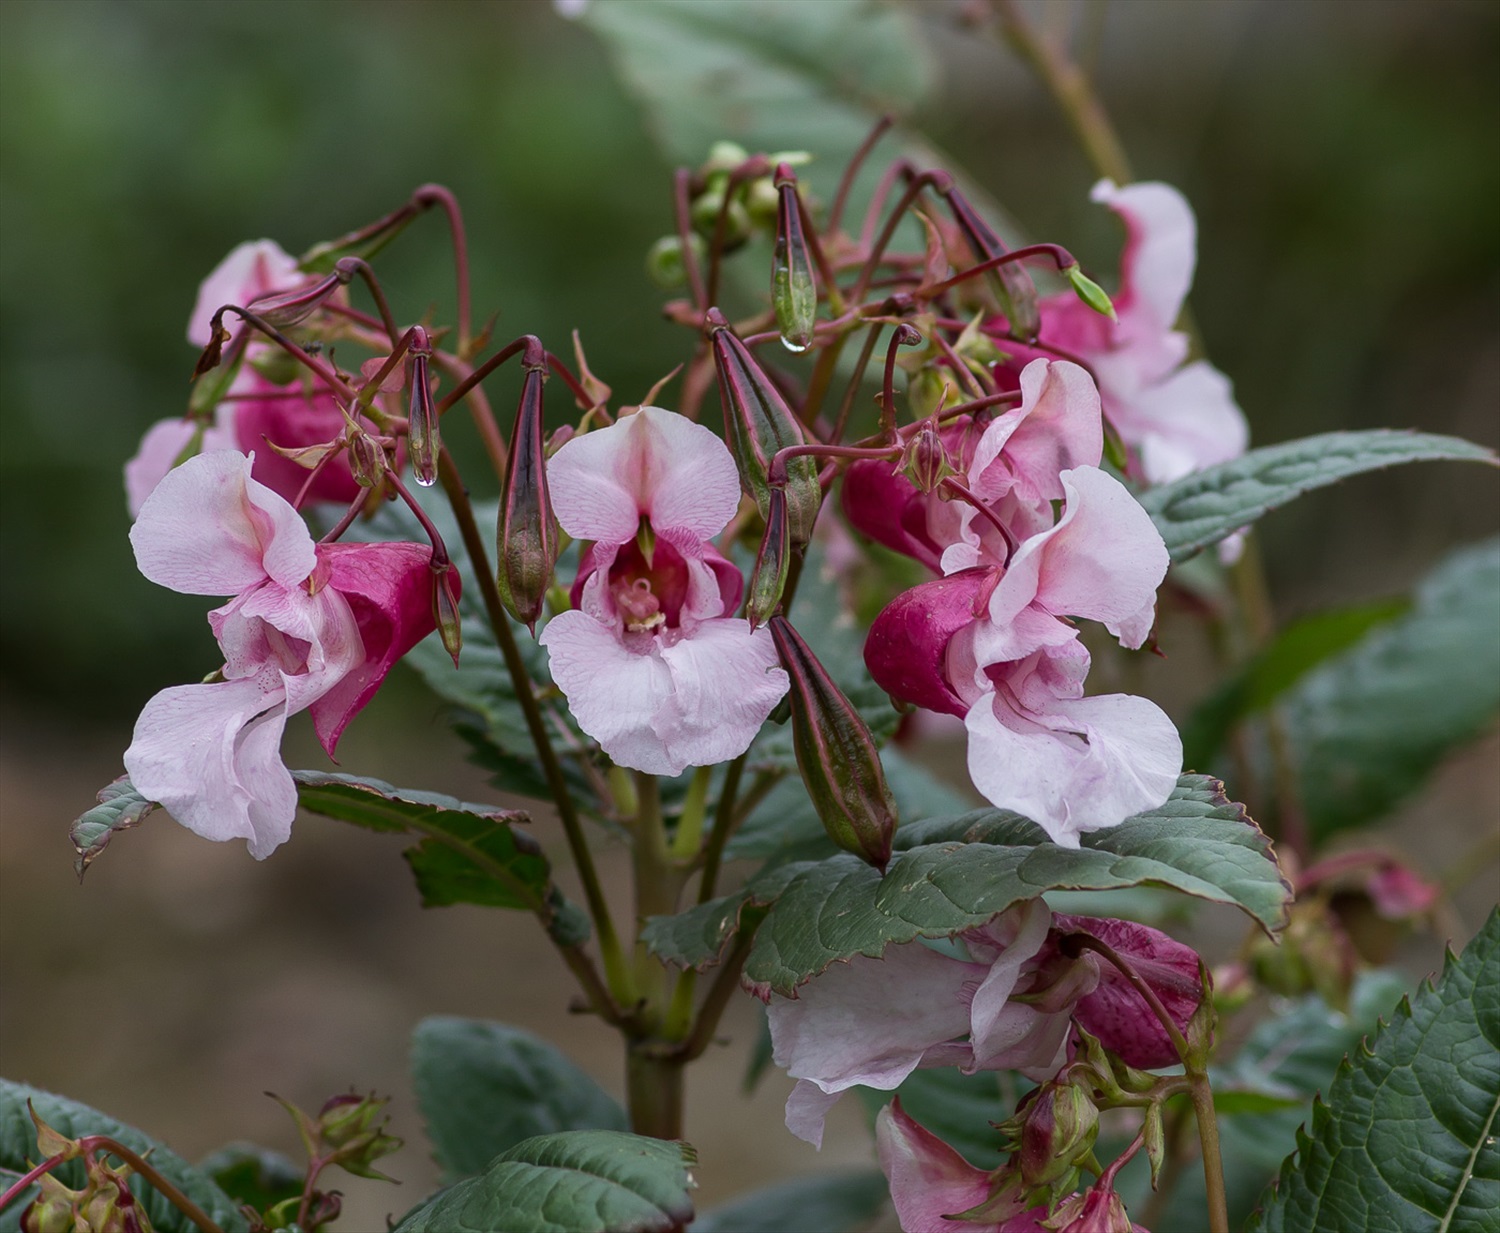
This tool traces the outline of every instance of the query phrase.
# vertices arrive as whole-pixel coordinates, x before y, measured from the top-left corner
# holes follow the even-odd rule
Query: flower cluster
[[[968,417],[947,428],[966,481],[965,500],[920,491],[886,462],[862,461],[849,469],[843,505],[856,528],[943,571],[945,576],[901,594],[876,617],[864,654],[873,678],[896,698],[966,721],[970,778],[989,800],[1038,821],[1057,843],[1077,847],[1081,834],[1113,825],[1168,798],[1181,770],[1181,743],[1171,721],[1151,701],[1127,695],[1083,696],[1090,657],[1071,618],[1096,619],[1126,647],[1141,647],[1153,626],[1155,593],[1168,565],[1167,549],[1145,512],[1120,482],[1100,469],[1103,442],[1099,396],[1088,374],[1075,364],[1037,359],[1020,376],[1021,402],[983,427]]]

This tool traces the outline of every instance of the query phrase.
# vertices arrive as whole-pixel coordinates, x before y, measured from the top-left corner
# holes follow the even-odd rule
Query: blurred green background
[[[82,891],[71,885],[65,825],[115,773],[135,713],[152,691],[210,668],[202,601],[152,587],[133,569],[119,468],[149,423],[182,410],[194,355],[182,336],[198,282],[236,242],[268,235],[293,252],[386,213],[426,180],[456,191],[469,221],[477,315],[499,310],[498,339],[532,331],[560,352],[579,328],[595,372],[632,400],[684,357],[685,334],[662,323],[642,257],[670,224],[670,166],[597,36],[544,3],[5,0],[0,9],[0,469],[0,710],[5,727],[1,1068],[156,1128],[192,1156],[239,1132],[292,1147],[279,1113],[255,1094],[267,1085],[310,1105],[350,1083],[398,1090],[399,1132],[419,1138],[409,1102],[401,1108],[403,1034],[426,1012],[483,1013],[544,1029],[567,996],[516,956],[476,979],[461,957],[530,928],[467,909],[421,915],[391,847],[308,822],[266,868],[159,823],[123,840]],[[1413,426],[1500,444],[1500,5],[1487,2],[1087,1],[1071,9],[1096,57],[1098,81],[1139,175],[1179,185],[1199,214],[1200,248],[1194,308],[1213,361],[1232,377],[1258,444],[1340,427]],[[915,121],[1038,238],[1062,241],[1104,273],[1115,270],[1118,229],[1086,196],[1094,177],[1035,80],[995,39],[959,28],[959,5],[935,0],[909,8],[927,50],[911,45],[930,84]],[[1279,614],[1404,591],[1442,549],[1494,532],[1498,489],[1484,468],[1421,466],[1368,478],[1307,498],[1265,522],[1263,542]],[[347,768],[474,797],[483,794],[412,681],[395,679],[351,733]],[[452,304],[447,239],[435,215],[414,226],[380,262],[398,317]],[[740,1184],[711,1166],[774,1171],[817,1164],[778,1129],[777,1095],[761,1093],[767,1145],[747,1153],[744,1125],[708,1129],[706,1199]],[[1429,798],[1495,818],[1493,741]],[[406,1153],[407,1193],[355,1211],[402,1210],[421,1194],[425,1165],[419,1146]],[[607,1036],[569,1022],[600,1076],[619,1085]]]

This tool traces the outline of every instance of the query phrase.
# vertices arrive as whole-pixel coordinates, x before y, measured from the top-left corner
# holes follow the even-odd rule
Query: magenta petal
[[[333,544],[319,546],[319,559],[329,570],[326,586],[343,596],[352,610],[363,646],[363,659],[309,708],[320,741],[331,758],[342,732],[356,713],[369,702],[391,667],[434,628],[432,593],[431,549],[423,545],[408,543]],[[451,575],[458,586],[458,574]]]
[[[1057,915],[1052,923],[1059,932],[1084,931],[1103,941],[1125,958],[1156,994],[1179,1031],[1184,1032],[1203,994],[1199,976],[1200,958],[1193,949],[1150,927],[1124,920]],[[1078,1002],[1074,1015],[1079,1023],[1130,1066],[1149,1070],[1174,1064],[1180,1060],[1160,1020],[1113,963],[1095,955],[1101,975],[1097,987]]]
[[[234,426],[237,447],[254,455],[253,478],[291,502],[306,488],[309,501],[352,502],[361,490],[352,473],[347,452],[327,460],[315,473],[271,449],[271,445],[294,450],[329,442],[346,431],[344,419],[331,393],[308,393],[300,383],[285,387],[276,386],[248,367],[236,382],[235,394],[263,394],[236,402]]]
[[[954,634],[977,621],[972,608],[986,578],[985,571],[965,571],[920,585],[898,596],[876,618],[865,643],[864,659],[876,683],[896,698],[930,710],[962,717],[968,708],[945,674],[945,652]]]
[[[933,541],[926,528],[926,507],[929,500],[889,460],[858,460],[848,468],[842,480],[841,501],[846,516],[854,529],[883,546],[914,558],[935,571],[940,568],[942,546]]]
[[[1003,1226],[947,1219],[948,1214],[966,1211],[989,1198],[989,1174],[969,1164],[957,1151],[909,1117],[896,1100],[879,1113],[876,1123],[877,1149],[881,1168],[888,1180],[892,1198],[903,1233],[993,1233]]]

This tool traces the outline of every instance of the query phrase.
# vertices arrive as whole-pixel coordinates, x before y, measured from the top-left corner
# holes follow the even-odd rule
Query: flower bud
[[[1042,1226],[1060,1233],[1135,1233],[1135,1229],[1118,1194],[1110,1187],[1096,1185],[1063,1201],[1049,1220]]]
[[[687,267],[681,238],[673,234],[659,238],[647,253],[646,270],[653,283],[664,290],[673,290],[684,286],[687,281]],[[692,231],[689,235],[689,244],[697,261],[701,263],[706,258],[706,247],[701,236]]]
[[[338,262],[332,272],[319,281],[296,289],[259,298],[246,307],[267,324],[281,330],[296,325],[307,319],[335,293],[352,279],[356,267],[346,259]]]
[[[87,1191],[75,1191],[67,1187],[52,1174],[48,1173],[39,1178],[39,1195],[21,1213],[19,1225],[22,1233],[75,1233],[79,1226],[78,1218],[82,1201],[86,1198]]]
[[[737,462],[743,487],[754,499],[763,516],[769,516],[769,466],[778,450],[806,443],[804,431],[779,392],[717,309],[710,309],[708,320],[726,426],[726,437]],[[791,542],[804,544],[810,536],[822,499],[815,458],[799,457],[787,464],[786,497]]]
[[[901,464],[902,471],[920,492],[929,494],[937,490],[944,479],[957,473],[950,460],[938,430],[930,424],[925,425],[908,440]]]
[[[528,365],[512,434],[497,531],[497,585],[503,604],[513,617],[535,631],[552,577],[559,549],[558,532],[548,493],[543,418],[543,388],[546,371],[539,365]]]
[[[399,1150],[403,1141],[384,1133],[387,1118],[377,1119],[388,1099],[350,1093],[331,1098],[321,1109],[315,1123],[315,1132],[322,1145],[333,1150],[332,1161],[346,1170],[359,1176],[381,1179],[385,1176],[372,1167],[375,1160]]]
[[[748,211],[738,196],[728,196],[726,205],[726,185],[720,185],[709,190],[695,199],[690,207],[690,217],[694,230],[711,244],[720,236],[723,251],[731,251],[739,247],[748,239],[751,232],[751,221]],[[723,218],[721,234],[719,219]]]
[[[805,351],[812,341],[817,304],[817,288],[804,230],[803,212],[794,173],[785,163],[777,167],[774,182],[779,198],[773,256],[771,299],[783,345],[793,352]]]
[[[416,216],[419,211],[414,204],[408,203],[390,214],[364,227],[331,240],[315,244],[297,259],[298,268],[309,273],[326,273],[334,270],[340,260],[349,257],[358,257],[367,261],[398,235]]]
[[[1090,1156],[1098,1131],[1098,1110],[1087,1091],[1079,1085],[1050,1082],[1035,1090],[1023,1108],[1017,1159],[1023,1183],[1029,1187],[1055,1186],[1064,1192],[1074,1184],[1079,1166]]]
[[[457,668],[462,644],[462,625],[458,603],[461,586],[457,570],[447,561],[440,562],[434,561],[432,568],[433,574],[433,612],[435,624],[445,650],[449,653]]]
[[[128,1170],[116,1172],[101,1165],[98,1178],[91,1175],[91,1194],[82,1202],[77,1228],[92,1233],[152,1233],[153,1227],[144,1209],[125,1183]]]
[[[431,346],[425,330],[414,326],[415,338],[410,347],[410,396],[408,422],[408,445],[415,477],[420,486],[429,487],[436,483],[438,460],[441,449],[439,419],[433,399],[428,369]]]
[[[382,481],[386,467],[384,450],[370,435],[361,429],[350,433],[349,443],[351,471],[357,483],[364,488],[373,488]]]
[[[1020,262],[1011,262],[990,272],[988,280],[1013,333],[1024,341],[1035,341],[1040,329],[1040,316],[1035,286],[1029,274]],[[1002,256],[1009,250],[957,188],[948,187],[944,192],[955,219],[981,262]]]
[[[753,630],[768,620],[780,604],[788,576],[791,552],[785,489],[772,488],[765,530],[753,570],[749,586],[746,615]]]
[[[887,785],[876,746],[865,722],[785,618],[772,616],[768,624],[791,683],[789,694],[794,745],[798,766],[810,797],[829,837],[841,848],[859,856],[883,872],[889,860],[898,817],[894,799]]]
[[[1063,270],[1079,299],[1090,308],[1113,321],[1118,321],[1118,317],[1110,299],[1100,286],[1083,273],[1080,265],[1074,263]]]
[[[1164,1125],[1161,1101],[1152,1101],[1146,1109],[1143,1125],[1143,1142],[1150,1168],[1152,1189],[1156,1189],[1166,1154]]]

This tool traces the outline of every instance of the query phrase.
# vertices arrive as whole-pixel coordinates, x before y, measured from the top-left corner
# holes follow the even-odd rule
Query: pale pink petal
[[[1080,834],[1113,826],[1135,814],[1162,804],[1174,788],[1181,769],[1181,741],[1169,718],[1149,700],[1123,694],[1059,700],[1044,712],[1016,709],[1003,689],[972,707],[967,716],[969,773],[977,789],[995,805],[1013,810],[1035,821],[1061,846],[1078,847]]]
[[[733,617],[704,621],[674,643],[663,643],[659,654],[671,673],[672,691],[652,721],[675,769],[673,775],[690,766],[713,765],[736,757],[748,748],[764,722],[789,688],[789,678],[780,665],[768,628],[752,630],[747,621]]]
[[[966,1034],[970,1015],[962,995],[966,986],[974,986],[986,976],[987,967],[957,959],[917,942],[888,946],[880,959],[857,954],[846,963],[837,963],[798,989],[795,999],[773,994],[767,1007],[775,1062],[794,1077],[810,1079],[826,1091],[841,1091],[858,1084],[889,1090],[899,1085],[918,1065],[927,1050]]]
[[[1037,359],[1028,364],[1020,375],[1021,404],[995,419],[982,435],[969,468],[970,488],[984,500],[993,500],[1016,486],[1023,500],[1050,502],[1064,497],[1058,473],[1080,466],[1097,466],[1102,456],[1103,438],[1099,393],[1087,371],[1072,362]]]
[[[967,703],[975,700],[968,679],[985,693],[991,686],[984,678],[984,670],[992,665],[1021,661],[1041,649],[1054,656],[1077,641],[1078,629],[1035,606],[1023,608],[1004,624],[988,620],[976,622],[963,642],[956,638],[951,645],[947,671]],[[1087,655],[1085,651],[1083,671],[1087,670]]]
[[[537,641],[548,650],[552,678],[568,699],[569,710],[584,732],[599,742],[604,751],[616,764],[654,774],[679,774],[686,764],[675,765],[653,727],[653,719],[672,693],[671,672],[655,653],[651,635],[635,635],[629,650],[618,632],[585,612],[574,610],[553,616]]]
[[[970,1037],[975,1069],[994,1068],[994,1060],[1000,1054],[1015,1047],[1030,1031],[1037,1013],[1033,1007],[1008,1004],[1024,965],[1035,957],[1047,938],[1052,915],[1044,901],[1039,898],[1027,901],[1006,915],[1013,918],[1014,934],[993,959],[989,970],[974,993],[970,1009]]]
[[[144,502],[166,474],[173,468],[201,430],[202,434],[197,453],[235,448],[232,405],[225,404],[220,407],[215,426],[204,426],[183,418],[160,420],[150,427],[142,439],[136,455],[125,464],[124,472],[128,511],[133,520],[138,514]]]
[[[887,1178],[902,1233],[992,1233],[1000,1227],[994,1223],[947,1220],[949,1215],[971,1209],[990,1197],[989,1174],[969,1164],[957,1151],[910,1118],[901,1108],[899,1100],[881,1110],[876,1121],[876,1139],[880,1165]]]
[[[654,407],[645,407],[610,426],[570,439],[548,462],[548,479],[554,511],[562,528],[574,538],[620,545],[635,537],[641,516],[647,516],[657,530],[678,529],[705,539],[717,534],[734,514],[740,499],[739,477],[732,455],[714,432],[679,415]]]
[[[784,1118],[786,1127],[797,1137],[809,1143],[816,1149],[820,1149],[825,1127],[827,1113],[842,1095],[841,1091],[827,1092],[811,1081],[798,1079],[786,1101]]]
[[[1154,603],[1155,592],[1170,564],[1167,551],[1149,516],[1123,485],[1097,468],[1085,467],[1062,473],[1061,480],[1067,496],[1063,516],[1051,530],[1022,543],[990,602],[990,618],[998,625],[1006,624],[1031,603],[1054,615],[1083,617],[1101,621],[1118,635],[1125,624],[1145,638],[1139,627],[1142,610]]]
[[[294,288],[307,277],[297,269],[296,259],[286,254],[274,241],[262,240],[242,243],[230,252],[201,284],[187,331],[188,341],[201,348],[211,340],[211,316],[226,303],[247,306],[250,301],[269,292]]]
[[[248,589],[269,576],[286,587],[305,580],[317,562],[313,541],[299,515],[285,500],[250,478],[251,459],[231,450],[198,455],[168,473],[144,503],[129,536],[142,574],[159,584],[186,594],[233,595]]]
[[[1109,205],[1126,225],[1127,239],[1121,260],[1121,291],[1114,302],[1122,320],[1140,315],[1143,325],[1165,331],[1173,326],[1192,282],[1196,259],[1196,225],[1192,210],[1180,192],[1163,182],[1139,182],[1120,188],[1107,179],[1097,182],[1091,193],[1092,200]]]
[[[435,628],[432,594],[431,548],[412,543],[378,543],[374,544],[330,544],[319,547],[319,561],[330,570],[325,589],[339,594],[352,612],[361,654],[347,672],[308,708],[320,741],[331,758],[346,725],[370,700],[393,665]]]
[[[1144,477],[1153,484],[1169,482],[1206,467],[1239,457],[1248,446],[1248,425],[1233,396],[1230,380],[1205,361],[1196,361],[1137,394],[1120,413],[1120,427],[1127,440],[1139,448]]]
[[[286,715],[282,690],[265,690],[263,677],[213,684],[178,686],[160,692],[148,702],[137,722],[132,742],[123,759],[136,790],[167,808],[180,824],[206,838],[218,841],[240,838],[248,839],[251,854],[261,860],[288,838],[296,807],[296,788],[280,757],[279,746]]]

